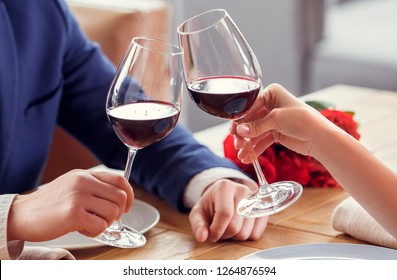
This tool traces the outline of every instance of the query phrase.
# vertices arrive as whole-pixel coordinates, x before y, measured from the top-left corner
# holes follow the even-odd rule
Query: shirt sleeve
[[[22,252],[24,245],[24,241],[7,241],[7,229],[8,217],[11,205],[17,194],[9,194],[5,195],[1,195],[0,198],[0,259],[5,260],[18,259]]]
[[[197,203],[205,189],[211,184],[217,180],[222,179],[229,179],[248,186],[250,189],[254,190],[258,188],[257,183],[247,176],[238,170],[220,167],[217,167],[205,170],[193,177],[187,186],[184,195],[183,199],[185,207],[190,209]]]

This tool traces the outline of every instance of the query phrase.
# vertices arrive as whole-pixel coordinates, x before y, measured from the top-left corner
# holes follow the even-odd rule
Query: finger
[[[84,204],[84,208],[87,213],[89,213],[93,214],[97,217],[99,217],[106,221],[108,226],[110,226],[113,222],[113,221],[121,216],[120,213],[122,213],[120,206],[118,204],[108,200],[96,197],[92,197],[85,200]]]
[[[237,135],[233,135],[234,141],[233,143],[236,149],[241,149],[247,146],[247,138],[244,138]],[[254,146],[258,143],[271,132],[268,132],[268,133],[255,137],[249,138],[249,142],[250,142],[252,146]]]
[[[246,115],[239,119],[230,122],[229,133],[233,135],[237,135],[236,127],[240,124],[254,121],[258,119],[259,118],[264,118],[269,112],[266,107],[262,104],[260,103],[258,104],[254,103],[254,104]]]
[[[264,117],[265,116],[276,106],[277,102],[277,93],[280,89],[277,84],[273,84],[268,86],[262,91],[261,91],[253,105],[247,114],[241,119],[240,123],[243,122],[250,122],[258,118],[258,116]]]
[[[276,83],[268,85],[263,91],[261,91],[252,107],[251,108],[244,118],[241,119],[240,123],[245,122],[251,122],[255,120],[260,116],[261,118],[265,117],[268,113],[277,108],[293,106],[304,103],[304,102],[298,99],[290,93],[282,86]]]
[[[231,191],[227,191],[227,188],[225,187],[226,190],[220,194],[217,192],[214,199],[215,210],[213,220],[210,226],[210,232],[209,236],[208,241],[212,242],[216,242],[221,238],[229,224],[233,216],[235,211],[235,207],[233,194]]]
[[[260,239],[264,232],[267,226],[269,217],[267,216],[259,218],[257,218],[255,219],[255,223],[250,235],[249,240],[256,240]]]
[[[245,219],[244,223],[242,226],[242,230],[232,238],[235,240],[243,241],[246,240],[258,240],[263,234],[266,228],[268,220],[268,219],[267,215],[266,217],[251,219],[253,218],[249,218]]]
[[[91,202],[92,207],[102,206],[106,205],[110,205],[118,209],[117,217],[120,217],[126,210],[128,206],[127,205],[128,196],[124,190],[118,188],[113,185],[101,181],[94,178],[95,182],[87,182],[87,184],[94,184],[96,185],[92,188],[90,190],[92,196],[99,199],[95,202],[100,204],[96,205]],[[108,203],[104,204],[106,200]],[[109,207],[106,208],[109,210]]]
[[[241,232],[244,222],[244,218],[240,216],[235,213],[233,217],[229,223],[224,233],[221,237],[220,239],[228,239],[232,238]]]
[[[269,111],[266,104],[265,103],[266,101],[261,100],[263,101],[258,104],[255,104],[244,117],[238,120],[237,124],[241,123],[250,122],[257,120],[259,118],[264,118],[269,112]]]
[[[266,89],[262,91],[261,91],[258,96],[254,103],[250,109],[245,116],[238,121],[240,124],[242,120],[243,121],[252,121],[252,118],[257,118],[258,114],[258,112],[265,113],[266,115],[267,109],[267,100],[268,98]]]
[[[250,149],[246,147],[245,146],[238,151],[237,156],[243,164],[244,163],[250,163],[255,159],[258,157],[268,148],[275,142],[274,139],[273,135],[270,133],[262,137],[261,137],[259,142],[256,142],[260,139],[259,138],[255,139],[255,143],[252,149]]]
[[[131,209],[134,198],[133,188],[132,187],[129,183],[123,176],[109,172],[95,171],[91,171],[90,174],[100,181],[108,184],[112,186],[116,187],[125,192],[126,196],[127,196],[126,199],[125,208],[124,212],[128,212]],[[118,191],[114,191],[115,195],[117,195],[117,199],[123,198],[118,196],[120,195],[124,195],[120,192]],[[108,191],[106,195],[111,195]]]
[[[111,184],[107,183],[108,182],[115,183],[108,179],[106,172],[90,172],[79,170],[73,170],[62,176],[62,180],[66,180],[69,179],[69,183],[73,186],[71,189],[75,189],[67,196],[66,200],[73,204],[68,206],[71,208],[76,208],[77,213],[83,209],[88,212],[96,214],[104,219],[106,219],[108,223],[123,213],[126,208],[127,195],[125,191]],[[111,175],[110,178],[114,178]]]
[[[234,143],[233,141],[234,146],[237,150],[239,149],[248,148],[250,148],[246,146],[249,144],[252,146],[255,146],[264,136],[257,137],[248,139],[247,138],[243,138],[238,136],[233,136],[234,138]]]
[[[249,236],[251,232],[254,225],[255,219],[248,219],[244,218],[237,214],[237,211],[235,211],[234,216],[232,220],[229,224],[228,228],[222,239],[227,239],[232,238],[238,240],[246,240]],[[234,205],[237,205],[241,199],[243,197],[249,192],[248,189],[244,189],[244,191],[240,193],[235,195],[234,200]]]
[[[209,233],[208,225],[209,225],[208,219],[208,215],[207,215],[202,207],[194,207],[191,211],[189,215],[189,218],[192,230],[198,242],[204,242],[207,240]]]
[[[204,242],[208,239],[209,233],[208,227],[205,227],[204,226],[197,228],[197,229],[195,233],[196,240],[199,242]]]
[[[229,134],[236,135],[236,127],[238,123],[234,121],[231,121],[230,123],[229,130]]]
[[[121,175],[110,172],[100,171],[90,171],[90,174],[99,180],[117,187],[123,190],[128,193],[132,193],[132,188],[127,179],[126,179],[122,176]]]
[[[255,221],[255,219],[249,218],[244,218],[242,222],[241,229],[232,236],[232,239],[242,241],[246,240],[249,238],[254,227]]]
[[[100,217],[92,213],[86,212],[81,217],[81,222],[79,226],[76,230],[80,233],[89,237],[93,237],[97,236],[103,232],[107,227],[108,225],[107,221]]]
[[[258,138],[255,138],[255,140],[254,149],[257,154],[261,154],[262,153],[274,143],[275,143],[275,141],[274,134],[270,132],[271,133],[268,133],[262,137]]]
[[[283,115],[285,110],[289,110],[286,108],[278,108],[271,111],[266,117],[247,123],[242,123],[236,126],[236,130],[238,134],[242,137],[252,138],[257,137],[266,133],[273,130],[279,131],[279,127],[282,123],[281,119]]]

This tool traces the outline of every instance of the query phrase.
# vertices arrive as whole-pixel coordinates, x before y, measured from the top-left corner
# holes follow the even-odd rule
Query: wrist
[[[23,204],[24,199],[25,200],[24,195],[17,195],[14,199],[10,207],[7,223],[7,239],[8,241],[17,240],[24,240],[22,236],[23,231],[21,226],[20,225],[24,222],[20,219],[25,216],[21,213],[21,208]]]
[[[312,148],[309,155],[321,162],[330,158],[332,158],[338,154],[339,149],[338,147],[344,146],[344,143],[350,140],[351,136],[343,130],[337,126],[332,124],[333,125],[325,125],[321,130],[317,132],[317,136],[315,140],[313,140]]]

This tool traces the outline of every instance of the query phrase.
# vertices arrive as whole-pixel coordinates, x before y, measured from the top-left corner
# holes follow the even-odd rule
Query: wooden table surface
[[[189,259],[220,259],[224,260],[237,259],[260,250],[281,246],[297,244],[318,243],[352,243],[365,244],[365,242],[355,239],[333,229],[331,222],[332,213],[335,207],[349,195],[341,189],[323,189],[305,188],[302,196],[295,204],[283,211],[270,217],[268,225],[262,237],[257,241],[224,241],[213,244],[207,243],[197,243],[192,234],[187,214],[179,213],[172,208],[163,200],[139,189],[135,189],[136,197],[151,204],[159,210],[161,218],[158,224],[145,234],[148,243],[143,247],[136,249],[122,249],[105,246],[71,251],[77,259],[88,259],[111,260],[122,259],[157,260],[172,259],[176,260]],[[305,100],[316,100],[327,101],[335,104],[337,109],[355,111],[356,119],[359,123],[360,141],[393,169],[397,171],[397,93],[342,85],[338,85],[301,97]],[[221,140],[227,135],[228,125],[224,124],[196,133],[197,139],[207,145],[216,153],[222,155],[222,145]]]

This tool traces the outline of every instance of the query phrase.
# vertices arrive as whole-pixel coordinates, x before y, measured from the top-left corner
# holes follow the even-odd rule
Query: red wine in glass
[[[227,119],[237,119],[245,115],[245,114],[251,107],[256,99],[261,87],[259,83],[249,78],[237,76],[218,76],[214,77],[207,77],[188,82],[187,87],[191,97],[199,108],[208,113],[215,116]]]
[[[128,149],[128,156],[123,176],[129,181],[135,156],[139,150],[160,140],[170,133],[177,123],[180,113],[182,103],[183,81],[182,61],[183,50],[179,47],[160,40],[142,37],[135,37],[131,41],[117,70],[109,90],[106,102],[106,113],[115,133]],[[94,239],[108,245],[124,248],[137,248],[145,245],[146,239],[144,235],[135,229],[123,225],[121,219],[117,219],[106,230]]]
[[[188,19],[177,28],[179,42],[184,51],[183,62],[185,82],[191,97],[199,108],[212,115],[231,120],[241,120],[252,106],[259,93],[262,83],[262,76],[260,66],[254,53],[235,23],[228,13],[222,9],[214,9],[194,16]],[[244,217],[259,217],[273,214],[286,208],[296,201],[302,193],[302,186],[298,183],[290,181],[285,181],[269,184],[265,178],[258,160],[254,160],[253,165],[258,178],[259,189],[250,194],[242,199],[237,206],[237,213]],[[245,139],[248,147],[254,153],[250,139]]]
[[[181,111],[171,103],[154,101],[139,101],[114,108],[108,111],[108,116],[115,132],[123,143],[130,147],[134,147],[138,149],[145,147],[165,137],[176,125]]]

